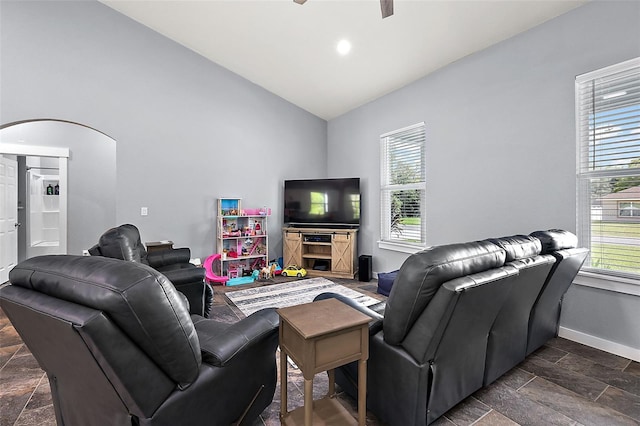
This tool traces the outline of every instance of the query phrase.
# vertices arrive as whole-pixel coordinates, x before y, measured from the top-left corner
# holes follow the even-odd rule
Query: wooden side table
[[[165,241],[149,242],[145,242],[146,248],[148,253],[151,252],[164,250],[173,248],[173,242],[168,240],[163,240]]]
[[[366,417],[366,365],[369,347],[368,324],[371,318],[336,299],[327,299],[310,303],[277,309],[281,319],[279,328],[280,348],[281,401],[280,418],[283,425],[357,425],[364,426]],[[358,418],[357,422],[335,398],[335,377],[333,368],[358,360]],[[304,405],[291,412],[287,412],[287,356],[291,357],[301,370],[305,381],[304,388]],[[329,388],[326,397],[313,402],[313,379],[315,374],[327,370],[329,378]]]

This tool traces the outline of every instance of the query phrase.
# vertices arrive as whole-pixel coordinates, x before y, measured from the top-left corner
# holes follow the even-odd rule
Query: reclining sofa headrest
[[[427,306],[442,284],[456,278],[503,266],[505,262],[506,254],[503,249],[488,241],[479,241],[467,243],[446,245],[434,247],[412,255],[407,258],[400,269],[396,278],[386,305],[383,327],[385,341],[392,345],[399,345],[418,317]]]
[[[147,264],[147,253],[141,241],[139,230],[135,225],[129,224],[125,224],[112,228],[106,231],[100,236],[98,245],[101,255],[107,257],[129,261]]]
[[[188,311],[177,291],[166,277],[146,265],[103,257],[87,256],[50,255],[31,258],[19,264],[8,274],[12,285],[29,289],[56,298],[102,311],[172,379],[181,387],[186,387],[197,378],[201,361],[200,344]]]
[[[539,239],[525,235],[513,235],[515,236],[510,236],[492,239],[488,240],[505,250],[506,254],[506,262],[510,262],[517,260],[534,257],[540,254],[542,249],[541,243]]]
[[[530,236],[534,237],[540,240],[542,247],[542,254],[550,254],[556,251],[560,250],[576,248],[577,246],[577,236],[569,231],[556,229],[553,229],[545,231],[536,231],[531,233]]]

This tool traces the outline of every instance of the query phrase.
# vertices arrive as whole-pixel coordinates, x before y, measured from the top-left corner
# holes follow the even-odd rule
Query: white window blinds
[[[381,241],[413,246],[424,247],[426,223],[425,217],[426,175],[425,147],[426,141],[424,122],[409,127],[381,135]]]
[[[576,91],[578,206],[578,228],[581,244],[589,246],[591,252],[586,267],[597,272],[640,277],[640,57],[620,64],[577,77],[576,82]]]

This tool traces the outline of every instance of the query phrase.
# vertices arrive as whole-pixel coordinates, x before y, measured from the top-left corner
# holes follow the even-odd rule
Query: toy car
[[[307,272],[304,268],[299,268],[298,266],[294,265],[290,265],[288,266],[282,270],[281,275],[286,277],[290,277],[295,276],[300,278],[306,276]]]

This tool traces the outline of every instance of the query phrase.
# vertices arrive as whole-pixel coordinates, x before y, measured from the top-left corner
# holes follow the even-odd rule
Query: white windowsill
[[[630,278],[620,277],[584,271],[580,271],[572,283],[579,285],[621,293],[637,296],[640,296],[640,280]]]
[[[378,247],[381,249],[396,251],[406,253],[412,254],[416,253],[425,249],[427,247],[423,247],[398,243],[383,241],[378,241]]]

